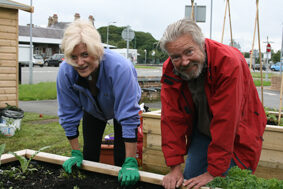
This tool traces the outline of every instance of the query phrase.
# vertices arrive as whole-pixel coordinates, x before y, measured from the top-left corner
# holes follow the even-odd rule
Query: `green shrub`
[[[251,170],[245,170],[247,169],[241,170],[239,167],[235,166],[236,167],[233,167],[228,171],[228,175],[225,177],[215,177],[214,180],[207,184],[208,187],[212,187],[213,188],[217,187],[225,189],[283,189],[283,180],[273,179],[267,179],[259,178],[252,174]]]

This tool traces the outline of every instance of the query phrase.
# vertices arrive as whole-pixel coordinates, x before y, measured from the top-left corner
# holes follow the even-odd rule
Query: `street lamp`
[[[147,51],[148,50],[144,49],[145,55],[145,65],[146,63],[146,59]]]
[[[109,49],[108,41],[109,37],[109,25],[112,23],[117,23],[115,21],[113,22],[109,22],[107,26],[107,49]]]

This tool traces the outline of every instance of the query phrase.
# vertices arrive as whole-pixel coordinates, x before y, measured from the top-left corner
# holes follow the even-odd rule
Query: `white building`
[[[138,54],[137,49],[128,49],[128,59],[135,64],[137,63],[137,58]],[[111,47],[111,50],[116,52],[127,58],[127,50],[126,48],[118,49],[112,49]]]

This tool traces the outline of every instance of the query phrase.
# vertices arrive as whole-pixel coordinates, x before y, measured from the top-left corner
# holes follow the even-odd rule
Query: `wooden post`
[[[221,43],[223,43],[224,32],[225,26],[226,15],[228,3],[228,1],[226,1],[225,9],[224,18],[222,32]]]
[[[231,44],[231,46],[234,46],[233,42],[232,31],[231,17],[230,10],[230,5],[229,0],[227,0],[228,4],[228,10],[229,16],[230,30]]]
[[[195,21],[194,8],[194,0],[191,0],[192,11],[191,14],[191,20]]]
[[[260,36],[259,23],[258,6],[259,0],[256,1],[257,12],[256,10],[257,14],[257,22],[258,38],[259,53],[260,67],[261,83],[261,100],[263,105],[264,105],[263,94],[263,82],[262,67],[262,60],[261,51],[260,40]]]
[[[256,11],[256,16],[255,20],[254,29],[253,39],[251,52],[250,61],[250,71],[252,69],[252,65],[253,55],[254,46],[255,38],[256,29],[257,21],[257,16],[258,8]]]

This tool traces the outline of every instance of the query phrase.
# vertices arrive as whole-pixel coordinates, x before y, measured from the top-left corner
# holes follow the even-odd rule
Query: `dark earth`
[[[118,177],[86,171],[85,170],[73,169],[73,173],[69,175],[65,173],[61,165],[56,165],[38,161],[31,161],[28,171],[23,174],[19,171],[21,169],[20,165],[18,161],[10,163],[0,165],[0,189],[36,189],[41,188],[64,189],[125,189],[160,189],[164,187],[148,183],[139,182],[135,185],[130,187],[122,187],[118,181]],[[33,171],[32,169],[37,169]]]

